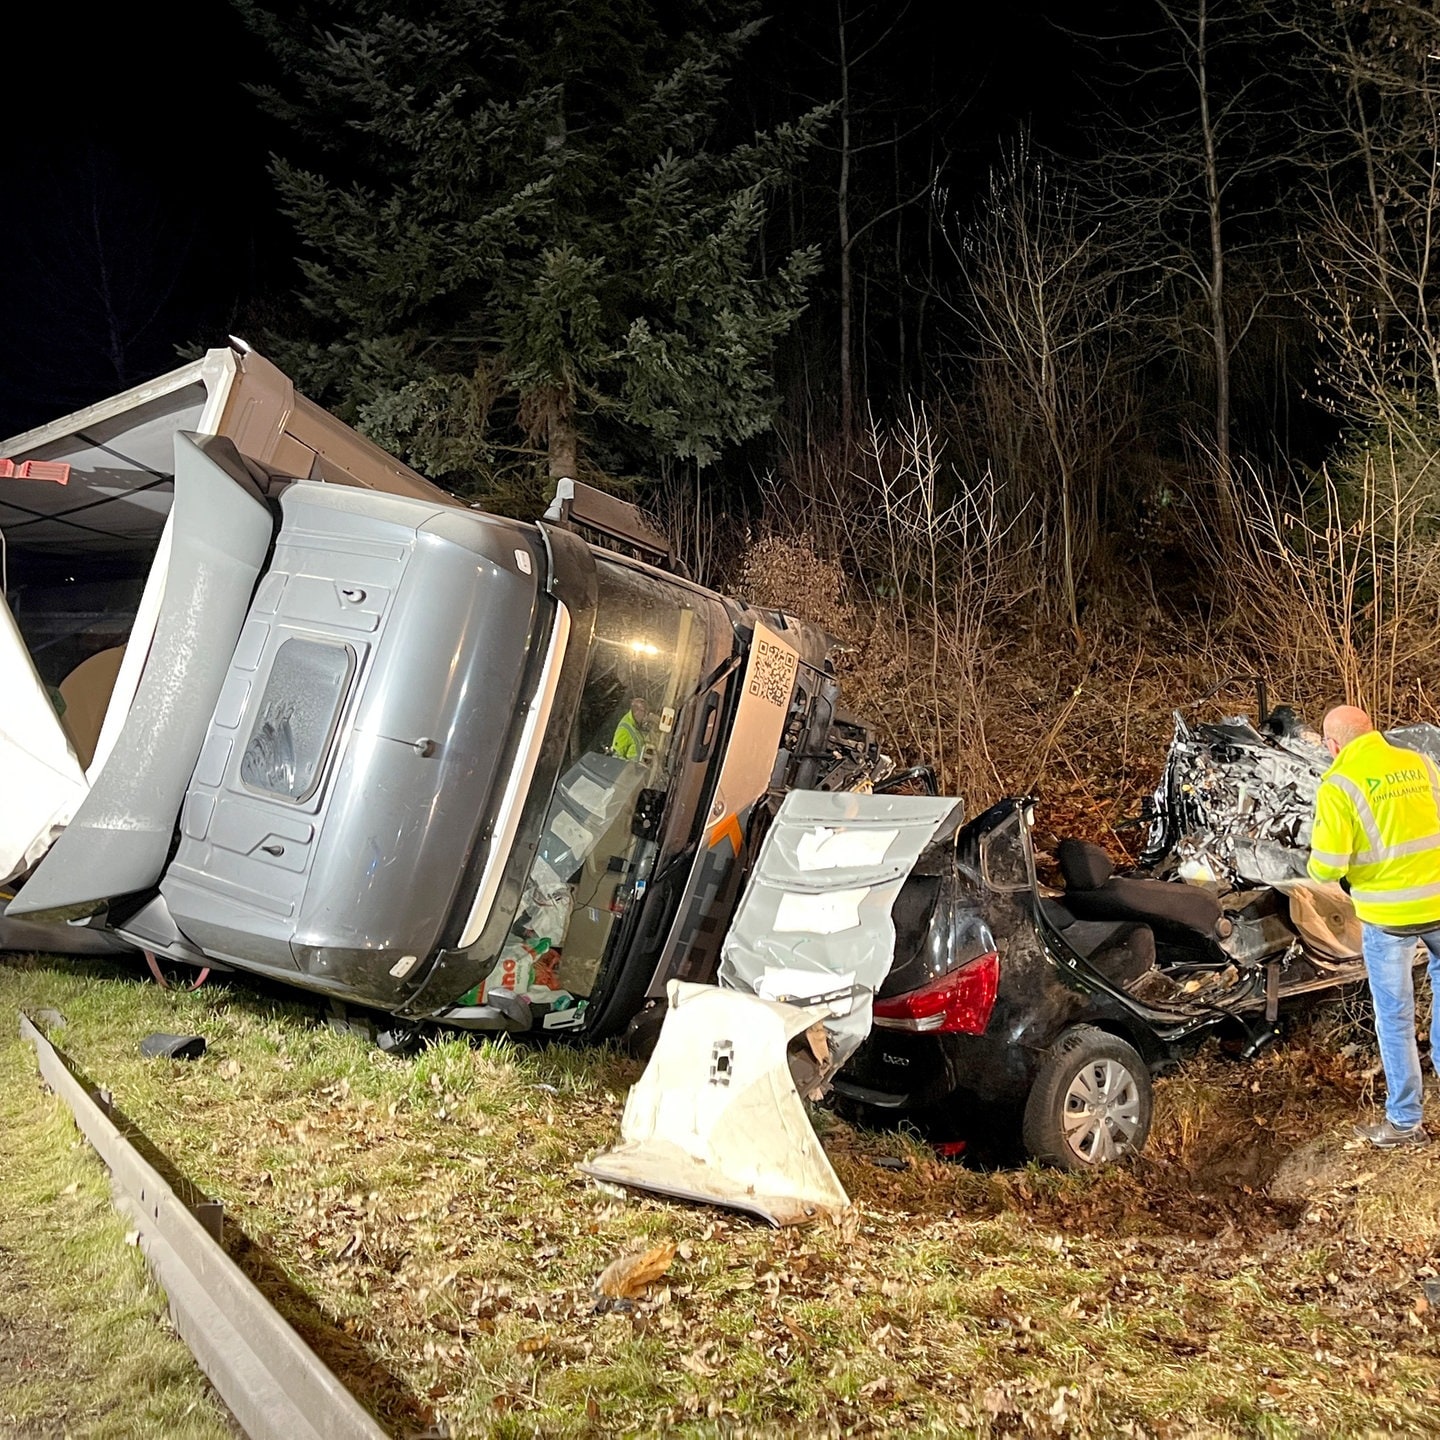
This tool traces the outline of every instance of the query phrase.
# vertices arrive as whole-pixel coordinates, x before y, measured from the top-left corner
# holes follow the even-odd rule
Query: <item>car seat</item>
[[[1161,938],[1187,939],[1197,935],[1208,942],[1216,942],[1230,931],[1218,900],[1208,891],[1183,883],[1115,875],[1112,860],[1098,845],[1067,838],[1057,845],[1056,858],[1065,881],[1064,905],[1079,918],[1093,920],[1128,920],[1150,925]]]
[[[1113,984],[1128,987],[1153,970],[1157,959],[1155,938],[1152,929],[1144,923],[1121,920],[1081,920],[1062,903],[1043,897],[1040,902],[1041,913],[1068,947],[1088,961],[1092,968]]]

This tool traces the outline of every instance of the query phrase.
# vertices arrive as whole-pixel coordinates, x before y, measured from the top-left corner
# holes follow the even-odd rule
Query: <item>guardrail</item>
[[[68,1104],[80,1129],[111,1172],[116,1208],[135,1224],[140,1248],[167,1297],[174,1325],[250,1440],[386,1440],[386,1433],[267,1301],[218,1243],[220,1206],[208,1201],[197,1216],[113,1122],[104,1103],[78,1081],[65,1058],[23,1012],[19,1021],[20,1036],[35,1048],[42,1078]]]

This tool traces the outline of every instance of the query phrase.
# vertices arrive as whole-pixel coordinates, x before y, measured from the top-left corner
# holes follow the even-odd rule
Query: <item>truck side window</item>
[[[261,704],[240,764],[240,779],[251,789],[296,802],[307,800],[316,790],[354,668],[354,653],[345,645],[294,638],[285,640],[276,652]]]

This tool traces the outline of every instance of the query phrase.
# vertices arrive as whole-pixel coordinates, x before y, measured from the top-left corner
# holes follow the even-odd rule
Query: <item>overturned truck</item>
[[[0,732],[0,769],[13,799],[0,822],[0,948],[71,952],[127,946],[184,966],[255,972],[412,1025],[434,1020],[465,1029],[616,1034],[675,980],[710,981],[758,833],[787,790],[869,789],[887,767],[866,728],[841,714],[826,635],[791,615],[752,608],[690,582],[633,508],[564,480],[545,518],[530,524],[481,512],[432,484],[307,400],[264,358],[238,345],[0,446],[0,529],[6,540],[0,654],[7,701]]]

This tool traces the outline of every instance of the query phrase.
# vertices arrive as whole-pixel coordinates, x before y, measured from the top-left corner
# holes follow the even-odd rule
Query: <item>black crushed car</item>
[[[1146,807],[1149,828],[1139,864],[1120,873],[1101,847],[1071,838],[1055,848],[1064,888],[1039,883],[1032,840],[1033,798],[1008,797],[930,846],[895,904],[895,961],[874,1005],[874,1030],[835,1082],[840,1103],[865,1123],[909,1121],[940,1142],[988,1139],[1064,1168],[1086,1168],[1119,1159],[1143,1147],[1151,1121],[1152,1078],[1217,1033],[1238,1056],[1252,1055],[1274,1038],[1277,1014],[1300,997],[1330,992],[1364,979],[1358,923],[1340,886],[1317,887],[1304,879],[1315,790],[1328,760],[1317,735],[1282,707],[1256,726],[1243,716],[1192,726],[1177,711],[1172,742],[1157,791]],[[1421,725],[1389,734],[1392,740],[1440,757],[1440,730]]]

